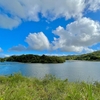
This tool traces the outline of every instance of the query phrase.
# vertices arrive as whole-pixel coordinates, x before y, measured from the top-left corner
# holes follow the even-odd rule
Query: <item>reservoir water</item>
[[[26,63],[10,62],[3,62],[1,63],[0,61],[0,75],[8,75],[20,72],[21,74],[25,76],[32,77],[43,78],[46,74],[50,74],[54,75],[58,78],[63,79],[68,79],[70,81],[81,81],[92,82],[96,81],[100,82],[100,62],[96,62],[84,61],[66,61],[65,63],[57,64],[49,64],[33,63]]]

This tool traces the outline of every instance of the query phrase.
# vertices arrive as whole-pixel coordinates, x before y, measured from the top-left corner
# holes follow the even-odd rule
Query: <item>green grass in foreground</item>
[[[16,74],[12,76],[0,76],[0,100],[100,100],[100,83],[97,82],[94,84],[82,82],[69,82],[66,80],[62,80],[58,79],[53,76],[49,75],[45,76],[45,78],[41,79],[34,78],[30,78],[24,77],[20,74]]]

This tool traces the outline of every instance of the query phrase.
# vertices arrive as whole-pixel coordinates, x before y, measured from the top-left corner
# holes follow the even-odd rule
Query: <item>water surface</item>
[[[82,61],[66,61],[65,63],[57,64],[46,64],[36,63],[38,64],[34,63],[26,63],[10,62],[4,62],[0,63],[0,75],[8,75],[13,74],[17,72],[23,73],[21,74],[27,76],[32,77],[43,78],[46,74],[50,74],[54,75],[59,78],[62,79],[68,79],[70,81],[86,81],[86,82],[90,81],[94,82],[92,81],[99,81],[100,83],[100,62],[96,62]]]

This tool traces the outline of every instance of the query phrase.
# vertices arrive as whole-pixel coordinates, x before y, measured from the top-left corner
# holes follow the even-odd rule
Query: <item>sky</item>
[[[5,57],[13,55],[30,54],[36,54],[40,55],[44,54],[49,55],[69,55],[78,54],[89,53],[95,51],[100,50],[100,0],[0,0],[0,57]]]

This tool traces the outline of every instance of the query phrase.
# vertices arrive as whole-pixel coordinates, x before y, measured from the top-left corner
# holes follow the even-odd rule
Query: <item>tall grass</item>
[[[46,75],[43,79],[32,78],[28,78],[23,76],[20,74],[13,74],[15,75],[5,76],[0,76],[0,100],[100,100],[100,83],[96,82],[94,84],[82,82],[68,82],[68,80],[62,80],[58,79],[55,77],[50,75]]]

